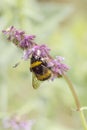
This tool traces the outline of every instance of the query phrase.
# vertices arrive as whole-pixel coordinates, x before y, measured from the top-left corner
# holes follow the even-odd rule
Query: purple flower
[[[64,59],[64,58],[59,56],[55,59],[54,59],[49,62],[48,63],[48,67],[50,67],[53,73],[53,76],[50,78],[54,79],[56,77],[60,77],[65,73],[63,72],[67,72],[69,69],[69,68],[66,64],[62,63]]]
[[[25,130],[31,130],[32,128],[33,123],[34,125],[34,120],[28,120],[26,121],[27,122],[23,121],[19,124],[21,126],[19,127]],[[20,130],[21,130],[21,129],[20,128]]]
[[[21,42],[20,43],[19,46],[24,49],[28,48],[32,48],[34,44],[32,41],[35,37],[35,35],[29,35],[31,36],[25,35],[23,39],[19,41]]]
[[[26,33],[23,31],[18,30],[15,28],[13,27],[15,26],[11,26],[11,27],[7,29],[2,31],[7,37],[7,39],[11,41],[15,44],[17,45],[23,37],[23,35]]]
[[[3,127],[6,129],[12,128],[10,129],[14,130],[31,130],[34,123],[34,120],[25,120],[21,119],[23,120],[18,119],[18,117],[13,117],[15,118],[7,118],[3,119]]]
[[[24,52],[23,58],[26,60],[30,58],[30,54],[31,55],[44,58],[48,56],[49,54],[50,49],[45,45],[44,44],[42,45],[34,45],[31,49],[31,47],[28,49],[24,51]]]
[[[20,48],[25,49],[25,48],[29,48],[35,43],[31,42],[34,40],[35,36],[36,35],[26,35],[24,31],[17,30],[14,26],[11,26],[11,27],[7,29],[2,31],[7,37],[7,39],[11,41]]]
[[[21,57],[25,60],[28,60],[32,54],[33,53],[32,49],[26,49],[28,50],[24,50],[23,57]]]
[[[50,49],[44,44],[40,45],[36,45],[32,48],[33,52],[33,55],[36,55],[40,57],[47,57],[49,54]]]
[[[32,35],[28,36],[30,40],[34,40],[36,37],[35,35]]]

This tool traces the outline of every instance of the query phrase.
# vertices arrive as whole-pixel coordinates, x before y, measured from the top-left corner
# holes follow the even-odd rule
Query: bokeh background
[[[52,49],[51,54],[54,58],[57,55],[65,57],[65,63],[69,65],[70,69],[68,73],[69,78],[72,80],[82,106],[87,106],[87,0],[2,0],[0,3],[0,121],[0,130],[4,130],[1,123],[3,118],[10,116],[14,114],[18,114],[20,116],[24,115],[29,119],[34,119],[35,123],[31,130],[83,130],[82,126],[78,112],[74,111],[76,108],[72,95],[64,79],[56,79],[52,82],[48,81],[42,83],[40,88],[35,91],[32,87],[32,74],[29,70],[29,61],[23,61],[15,70],[11,67],[20,60],[22,56],[22,51],[11,43],[6,40],[1,31],[12,25],[19,29],[24,30],[27,34],[36,34],[36,43],[40,44],[44,43]],[[87,113],[85,110],[85,115],[87,119]]]

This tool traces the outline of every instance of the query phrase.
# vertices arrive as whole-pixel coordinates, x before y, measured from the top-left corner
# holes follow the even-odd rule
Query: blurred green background
[[[22,55],[22,51],[18,48],[6,40],[1,31],[12,25],[19,29],[24,30],[27,34],[36,34],[36,43],[40,44],[44,43],[52,49],[51,54],[54,58],[57,54],[58,55],[65,57],[65,62],[69,65],[71,69],[69,70],[68,75],[72,81],[79,97],[80,103],[81,101],[82,106],[87,106],[87,48],[87,0],[2,0],[0,3],[0,119],[8,115],[18,114],[19,115],[26,115],[27,119],[32,119],[36,120],[36,121],[32,129],[35,130],[83,130],[78,112],[75,112],[76,106],[71,93],[66,83],[63,78],[61,79],[55,79],[53,82],[49,81],[43,82],[40,88],[35,91],[32,87],[32,75],[29,70],[29,61],[24,61],[15,69],[12,68],[13,65],[19,61]],[[85,110],[85,115],[87,119],[87,113]],[[0,129],[3,130],[2,125]]]

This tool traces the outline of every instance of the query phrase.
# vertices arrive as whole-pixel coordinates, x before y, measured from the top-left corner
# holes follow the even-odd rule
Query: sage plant
[[[69,69],[69,67],[65,64],[63,62],[64,58],[60,57],[62,56],[57,56],[54,60],[50,55],[50,50],[45,44],[39,45],[38,44],[34,42],[35,36],[36,35],[28,35],[24,33],[26,32],[18,30],[12,26],[6,30],[3,30],[3,32],[7,37],[7,39],[15,44],[15,45],[23,50],[23,54],[22,58],[25,60],[26,60],[30,59],[32,55],[35,57],[39,57],[44,59],[47,64],[47,67],[50,67],[51,70],[53,75],[52,75],[51,79],[55,79],[54,78],[62,76],[64,72],[68,71]]]
[[[87,126],[83,111],[81,110],[83,110],[81,106],[80,107],[80,103],[77,95],[72,83],[66,74],[66,73],[69,69],[69,66],[63,63],[64,59],[64,58],[60,56],[56,56],[56,58],[53,58],[50,54],[50,49],[46,46],[48,45],[43,44],[41,45],[37,44],[34,40],[36,36],[34,35],[28,35],[23,31],[18,30],[14,27],[12,26],[7,29],[2,31],[9,41],[16,45],[19,48],[23,50],[23,54],[22,58],[25,60],[26,60],[30,59],[32,55],[36,57],[40,57],[47,63],[47,67],[50,67],[50,69],[52,72],[52,76],[49,78],[52,80],[56,78],[64,77],[64,78],[66,81],[70,89],[76,104],[76,110],[79,112],[83,126],[84,130],[87,130]],[[17,65],[18,64],[14,65],[17,66]]]

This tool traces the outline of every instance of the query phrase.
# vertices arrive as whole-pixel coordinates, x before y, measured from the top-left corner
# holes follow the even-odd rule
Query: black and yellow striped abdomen
[[[43,62],[43,61],[39,59],[35,59],[35,57],[32,57],[31,60],[30,70],[34,73],[38,80],[43,81],[49,79],[51,76],[51,71],[47,66],[47,64]]]
[[[38,80],[43,81],[44,81],[50,78],[51,76],[51,72],[48,68],[47,71],[43,74],[39,74],[41,75],[37,74],[36,76]]]

